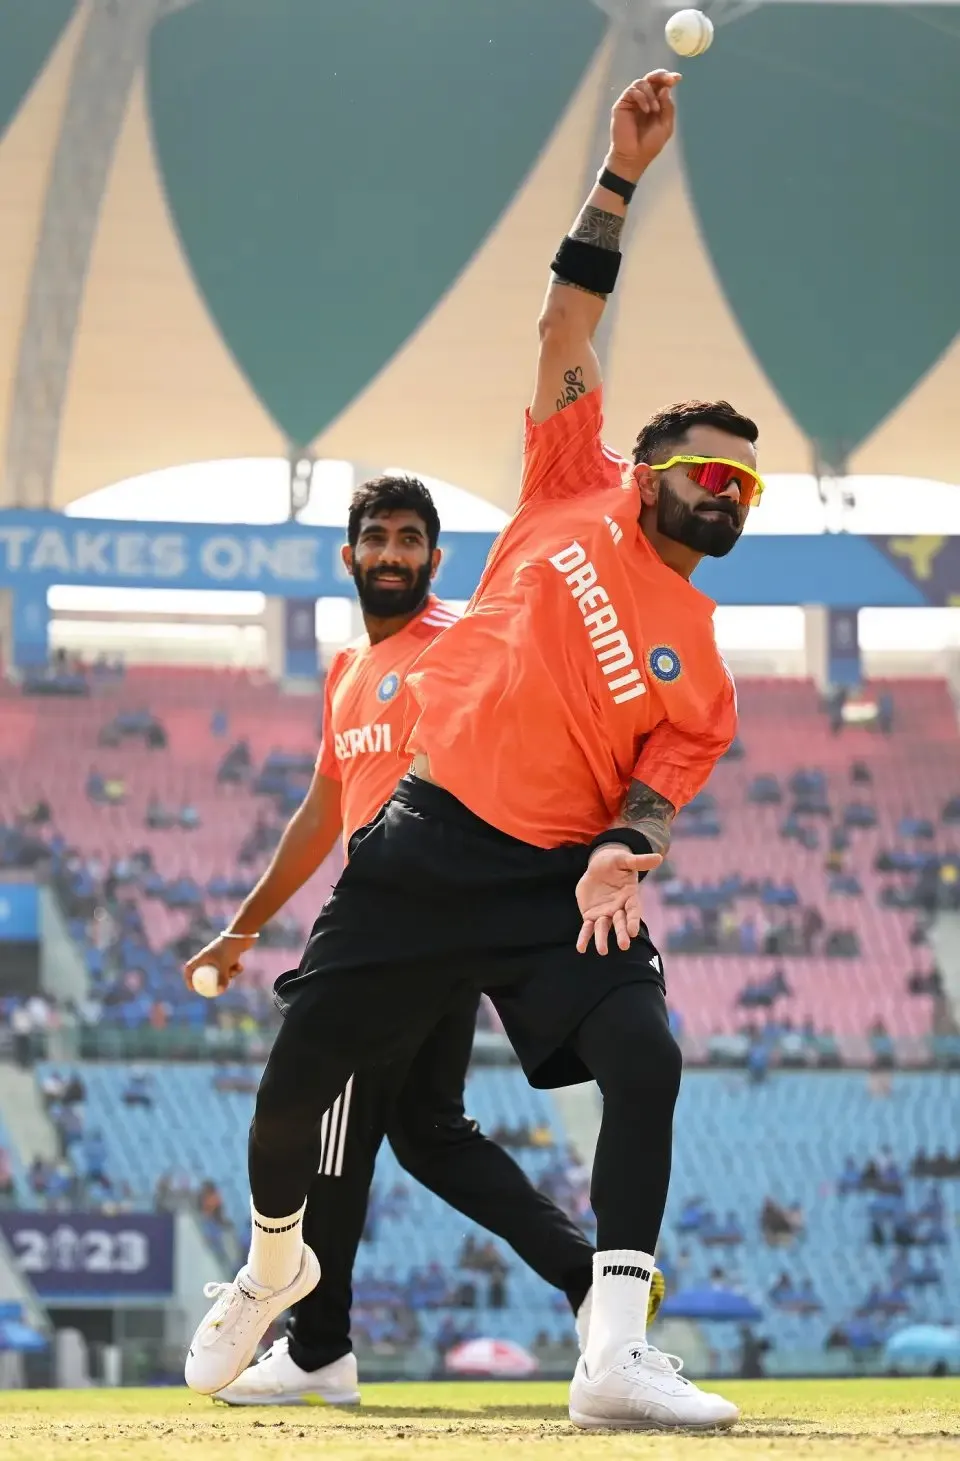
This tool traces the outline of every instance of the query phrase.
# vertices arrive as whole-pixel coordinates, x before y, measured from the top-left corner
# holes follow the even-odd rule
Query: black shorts
[[[370,1024],[370,1047],[383,1040],[384,1009],[402,1026],[408,1020],[413,1041],[469,988],[489,992],[530,1083],[552,1088],[591,1079],[590,1074],[566,1042],[585,1017],[612,988],[638,981],[664,987],[661,960],[644,927],[627,952],[613,946],[607,956],[575,950],[581,922],[574,891],[587,863],[589,848],[578,844],[545,850],[526,844],[483,822],[447,791],[409,775],[375,819],[351,838],[348,864],[316,921],[299,968],[278,979],[274,998],[284,1013],[337,985],[337,1026],[358,1056],[366,1054],[363,1031],[367,1011],[377,1010]]]

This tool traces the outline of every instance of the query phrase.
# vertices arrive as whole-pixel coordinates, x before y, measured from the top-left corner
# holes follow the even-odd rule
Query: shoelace
[[[228,1290],[233,1289],[235,1283],[231,1282],[227,1283],[212,1281],[205,1283],[203,1290],[204,1297],[209,1299],[218,1298]]]
[[[237,1283],[233,1282],[209,1282],[204,1285],[203,1293],[205,1298],[218,1300],[217,1306],[209,1319],[209,1330],[222,1330],[227,1327],[226,1322],[231,1315],[231,1311],[239,1308],[245,1296],[240,1289]]]
[[[645,1345],[631,1350],[631,1357],[638,1363],[642,1362],[662,1370],[672,1370],[678,1381],[685,1386],[690,1384],[686,1377],[682,1375],[683,1360],[678,1356],[660,1351],[652,1346]]]

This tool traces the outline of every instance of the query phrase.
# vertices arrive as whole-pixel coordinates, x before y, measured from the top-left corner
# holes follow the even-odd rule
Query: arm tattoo
[[[584,286],[573,282],[567,279],[561,274],[556,274],[555,277],[556,282],[569,288],[577,290],[598,299],[605,301],[609,296],[605,293],[588,289]]]
[[[573,404],[578,398],[586,393],[586,388],[583,378],[583,370],[580,365],[565,371],[563,379],[563,394],[557,398],[556,405],[557,411],[561,411],[566,406]]]
[[[581,243],[615,253],[619,250],[620,237],[625,219],[621,216],[587,204],[582,210],[569,234],[569,238]],[[562,390],[555,400],[555,407],[558,412],[569,406],[586,393],[582,366],[576,366],[566,370],[563,377]],[[554,279],[556,283],[575,289],[604,301],[608,296],[604,293],[588,289],[557,274]]]
[[[617,252],[625,218],[588,204],[582,210],[568,235],[571,239],[612,252]],[[565,279],[560,275],[556,275],[557,282],[604,300],[608,298],[606,294],[588,289]]]
[[[569,238],[612,252],[618,251],[625,218],[588,204],[584,207],[569,234]]]
[[[675,808],[669,801],[640,781],[632,780],[628,789],[619,820],[615,825],[630,827],[646,836],[654,852],[665,855],[670,845],[671,837],[671,823],[675,815]]]

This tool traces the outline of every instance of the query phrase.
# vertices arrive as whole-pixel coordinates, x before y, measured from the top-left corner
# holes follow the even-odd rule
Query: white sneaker
[[[647,1344],[627,1348],[620,1361],[593,1379],[588,1378],[583,1357],[579,1361],[570,1388],[570,1421],[579,1428],[629,1430],[668,1429],[712,1430],[731,1427],[739,1417],[738,1407],[716,1395],[702,1391],[680,1374],[682,1363],[678,1357],[662,1353]]]
[[[185,1366],[185,1378],[188,1386],[199,1393],[214,1394],[226,1388],[250,1365],[260,1341],[271,1324],[287,1309],[311,1292],[320,1279],[320,1265],[312,1249],[304,1245],[299,1272],[291,1284],[280,1290],[268,1290],[254,1283],[245,1265],[232,1283],[208,1283],[204,1289],[205,1296],[217,1300],[194,1333]]]
[[[288,1354],[288,1337],[281,1337],[258,1361],[247,1369],[231,1384],[214,1395],[214,1399],[235,1406],[268,1405],[317,1405],[354,1406],[360,1403],[356,1357],[351,1351],[329,1364],[313,1372],[302,1370]]]

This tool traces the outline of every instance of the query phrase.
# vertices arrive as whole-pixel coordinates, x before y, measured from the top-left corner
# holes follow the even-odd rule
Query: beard
[[[399,565],[393,566],[390,571],[392,575],[403,577],[403,582],[386,584],[378,582],[378,574],[385,570],[373,570],[365,572],[355,565],[352,573],[362,610],[373,618],[392,618],[414,613],[425,601],[429,593],[431,578],[431,566],[428,562],[416,573]]]
[[[701,555],[719,558],[727,555],[737,543],[743,528],[739,506],[727,500],[712,499],[693,507],[682,501],[665,481],[661,481],[657,504],[657,529],[664,536],[680,543]],[[723,513],[722,517],[706,516],[708,510]]]

